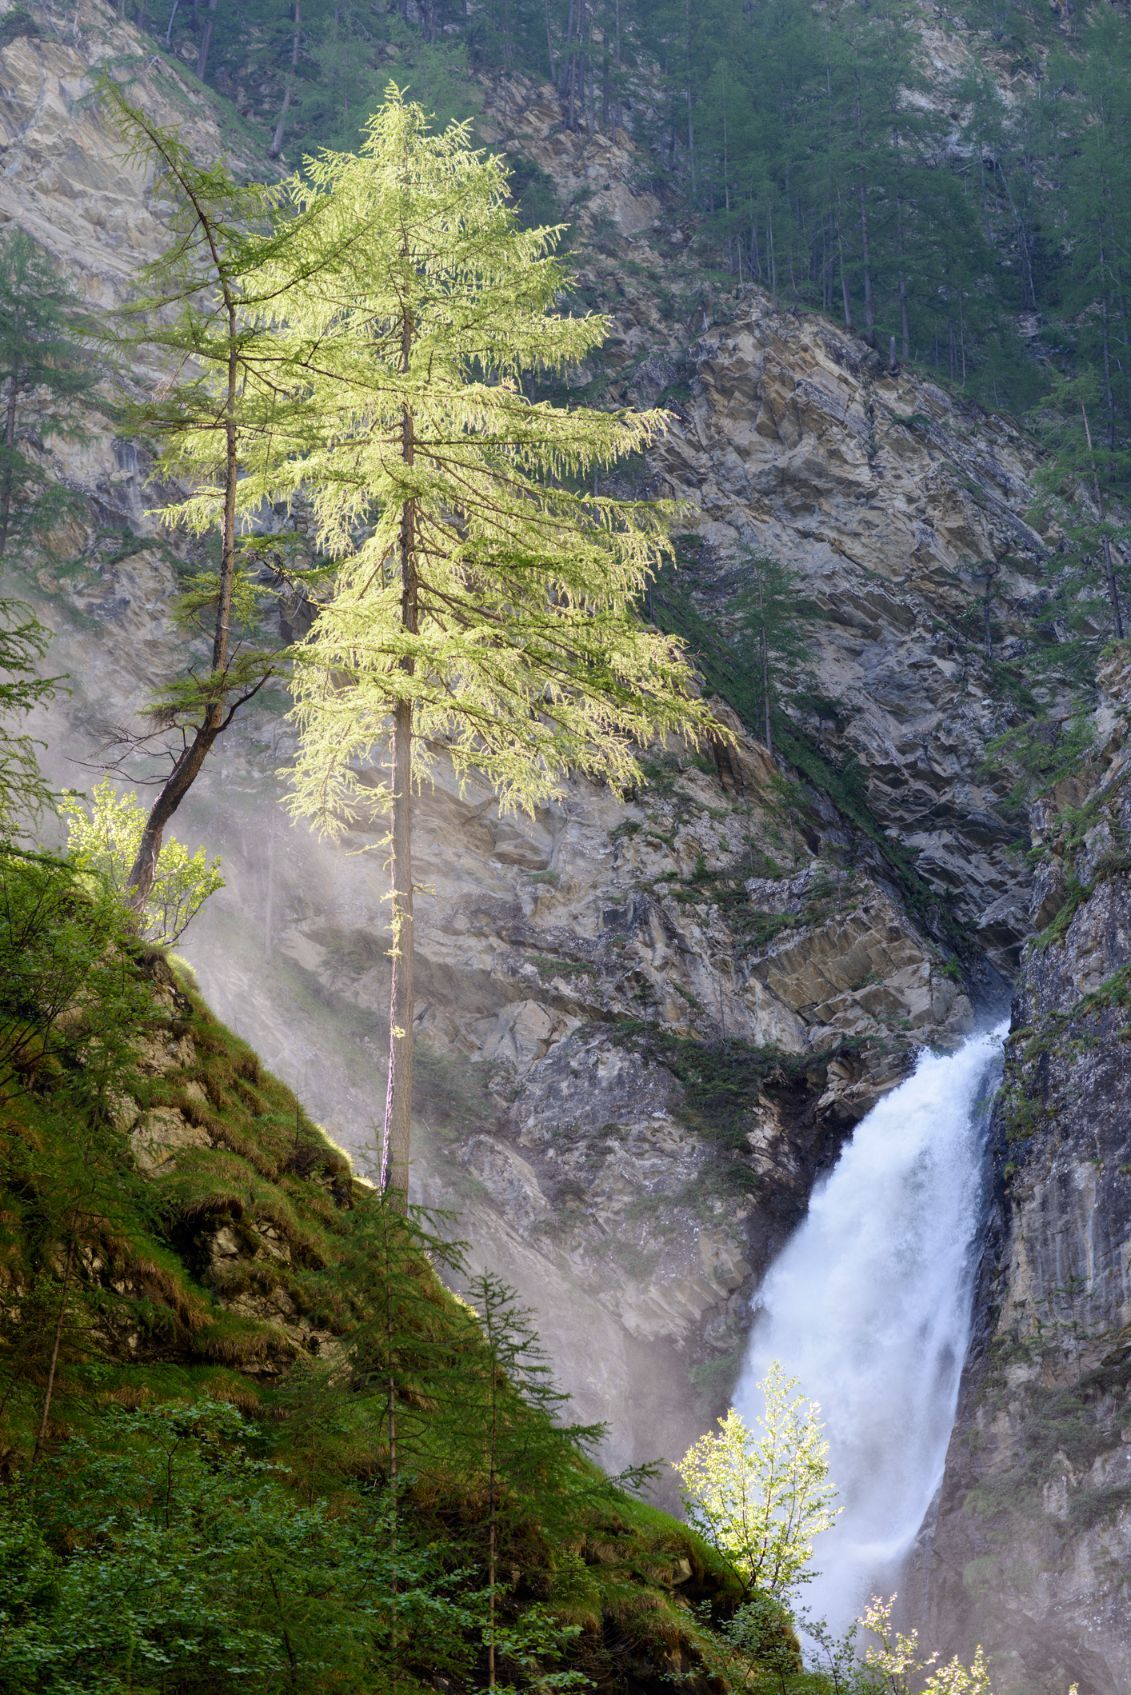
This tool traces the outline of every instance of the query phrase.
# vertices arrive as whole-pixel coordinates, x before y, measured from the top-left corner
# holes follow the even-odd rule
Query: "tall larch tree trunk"
[[[5,413],[4,436],[6,451],[2,491],[0,489],[0,559],[6,551],[10,530],[15,484],[15,472],[14,461],[18,414],[20,376],[18,368],[14,364],[9,380],[9,390]]]
[[[412,700],[399,699],[393,713],[393,803],[391,857],[392,931],[387,1084],[382,1146],[381,1187],[389,1191],[398,1205],[407,1209],[413,1093],[414,945],[414,898],[412,856],[412,766],[414,725]],[[405,501],[400,527],[401,621],[405,633],[416,634],[419,628],[418,587],[416,573],[416,501],[411,497]],[[407,403],[402,411],[401,456],[405,467],[412,467],[415,457],[414,420]],[[402,319],[402,372],[407,375],[410,368],[414,333],[413,316],[409,309]],[[411,677],[415,664],[410,656],[402,662],[404,672]]]
[[[302,34],[301,0],[294,0],[292,12],[292,37],[290,63],[283,97],[268,156],[276,159],[282,151],[288,115],[293,97],[299,65]]]
[[[557,72],[555,56],[552,24],[549,0],[544,0],[544,21],[546,40],[548,72],[550,82],[557,84]]]
[[[910,361],[910,331],[904,212],[904,202],[901,193],[897,197],[897,224],[899,261],[898,280],[898,296],[900,319],[900,334],[901,356],[905,363]]]
[[[876,340],[874,299],[872,281],[870,245],[870,232],[865,185],[861,179],[858,185],[858,193],[860,220],[863,296],[864,338],[874,348]]]
[[[1114,635],[1121,642],[1124,638],[1124,624],[1110,536],[1104,534],[1102,542],[1105,581],[1112,614]],[[1106,521],[1106,504],[1096,462],[1090,422],[1086,406],[1081,402],[1081,412],[1092,475],[1093,495],[1101,521]]]

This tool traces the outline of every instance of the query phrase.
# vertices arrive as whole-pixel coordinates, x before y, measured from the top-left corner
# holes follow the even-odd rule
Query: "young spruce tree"
[[[559,407],[527,397],[522,378],[576,366],[605,339],[605,320],[556,310],[569,279],[555,255],[559,230],[519,228],[502,159],[473,150],[465,124],[432,134],[425,113],[391,86],[358,154],[323,152],[287,186],[287,201],[300,220],[301,269],[269,266],[250,286],[261,299],[281,287],[273,328],[303,378],[278,406],[273,433],[239,490],[248,505],[303,493],[313,509],[318,544],[341,561],[334,589],[296,658],[294,716],[301,742],[292,773],[294,811],[334,835],[368,815],[391,813],[392,970],[381,1179],[403,1197],[408,1188],[413,1066],[412,792],[440,754],[492,784],[504,808],[530,809],[559,793],[564,774],[576,770],[624,788],[640,778],[635,748],[671,731],[698,737],[713,725],[678,641],[646,626],[636,602],[670,547],[664,508],[588,492],[599,469],[644,449],[667,427],[667,415]],[[375,787],[359,767],[391,737],[391,780]]]
[[[466,1476],[478,1493],[480,1508],[470,1534],[469,1552],[484,1576],[482,1632],[488,1695],[515,1695],[515,1679],[534,1674],[533,1688],[590,1687],[588,1680],[568,1672],[551,1672],[544,1682],[536,1675],[559,1662],[576,1630],[560,1623],[551,1609],[534,1604],[515,1617],[510,1601],[514,1566],[523,1562],[514,1544],[533,1522],[550,1543],[560,1549],[576,1544],[582,1533],[586,1509],[612,1485],[587,1459],[605,1434],[605,1426],[562,1423],[569,1398],[557,1389],[530,1315],[512,1288],[487,1271],[472,1279],[468,1293],[482,1329],[482,1346],[469,1346],[459,1368],[459,1390],[464,1413],[459,1449]]]
[[[767,753],[773,754],[773,727],[781,712],[781,704],[804,670],[804,662],[811,648],[809,631],[819,609],[802,594],[796,574],[782,562],[762,553],[750,553],[742,559],[744,581],[735,602],[738,611],[739,650],[749,675]]]
[[[1128,548],[1131,531],[1123,515],[1121,497],[1131,466],[1131,447],[1098,439],[1091,420],[1098,389],[1092,371],[1080,377],[1057,379],[1036,420],[1049,453],[1035,480],[1038,488],[1037,513],[1056,520],[1064,540],[1056,562],[1066,571],[1067,624],[1072,628],[1106,622],[1117,641],[1125,635],[1124,605],[1128,594]]]
[[[51,792],[39,768],[36,740],[20,727],[30,713],[53,698],[57,680],[40,676],[38,667],[48,651],[49,633],[27,604],[0,597],[0,854],[7,851],[51,801]]]

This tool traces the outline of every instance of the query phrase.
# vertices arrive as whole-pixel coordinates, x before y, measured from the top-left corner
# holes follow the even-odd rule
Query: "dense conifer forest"
[[[1082,11],[1039,4],[971,5],[938,21],[953,33],[934,65],[904,5],[812,7],[801,1],[634,4],[632,0],[517,0],[493,6],[332,4],[167,7],[155,2],[125,7],[168,43],[197,41],[196,72],[249,101],[273,134],[274,152],[351,138],[367,110],[373,66],[401,59],[411,88],[429,105],[463,117],[475,102],[464,72],[515,73],[556,83],[570,125],[592,134],[629,122],[646,144],[658,179],[675,184],[695,225],[704,261],[837,318],[901,359],[916,359],[996,404],[1025,408],[1040,396],[1060,362],[1086,366],[1096,385],[1097,435],[1112,450],[1128,426],[1127,386],[1113,377],[1126,364],[1128,167],[1124,148],[1131,25],[1117,5]]]

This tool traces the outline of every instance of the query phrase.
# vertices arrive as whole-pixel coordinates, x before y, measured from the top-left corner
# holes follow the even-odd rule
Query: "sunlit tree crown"
[[[696,734],[711,723],[677,641],[645,626],[635,607],[657,564],[670,550],[666,507],[593,493],[595,473],[646,448],[670,421],[664,412],[606,412],[530,399],[521,386],[524,373],[566,372],[604,340],[605,320],[559,310],[569,280],[555,253],[560,230],[520,228],[501,160],[472,148],[466,124],[431,134],[425,114],[392,87],[358,154],[322,152],[279,195],[292,234],[249,284],[273,339],[280,381],[255,440],[240,497],[246,509],[295,497],[309,503],[319,546],[340,562],[336,585],[299,657],[295,712],[303,743],[294,775],[296,808],[335,830],[384,797],[357,777],[357,765],[381,738],[396,700],[413,703],[418,772],[442,746],[462,772],[475,767],[497,788],[504,806],[530,806],[556,792],[567,769],[589,771],[623,786],[639,777],[632,747],[672,729]]]

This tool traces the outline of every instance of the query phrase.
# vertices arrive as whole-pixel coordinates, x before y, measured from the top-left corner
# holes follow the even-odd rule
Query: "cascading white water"
[[[770,1268],[762,1285],[736,1403],[749,1424],[763,1410],[757,1384],[775,1358],[820,1407],[830,1445],[830,1468],[844,1511],[834,1528],[819,1538],[813,1559],[821,1574],[809,1585],[803,1603],[838,1632],[848,1626],[872,1593],[888,1593],[898,1586],[900,1567],[912,1546],[941,1480],[969,1335],[976,1235],[982,1206],[983,1147],[990,1089],[1007,1027],[972,1037],[952,1056],[923,1055],[912,1076],[880,1101],[860,1124],[831,1172],[814,1190],[806,1217]]]

